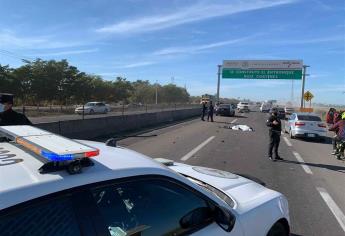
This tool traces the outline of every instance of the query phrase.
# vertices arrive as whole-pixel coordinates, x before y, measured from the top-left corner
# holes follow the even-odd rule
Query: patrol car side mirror
[[[223,207],[219,206],[217,206],[214,213],[214,217],[215,221],[224,231],[229,232],[232,230],[235,224],[236,220],[235,216],[233,215],[231,211]]]

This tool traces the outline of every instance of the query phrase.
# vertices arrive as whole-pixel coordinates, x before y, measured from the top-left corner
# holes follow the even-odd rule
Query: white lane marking
[[[299,153],[295,152],[293,152],[294,155],[299,162],[300,162],[302,167],[307,174],[311,174],[311,175],[313,174],[310,168],[306,164],[302,164],[305,163],[305,162],[301,156],[300,157]]]
[[[287,139],[287,137],[283,137],[284,140],[288,147],[289,145],[291,148],[292,145],[290,141],[290,140]]]
[[[31,169],[29,169],[22,163],[20,163],[21,166],[25,171],[31,179],[32,181],[36,183],[40,181],[39,180],[30,170]]]
[[[320,194],[323,199],[326,203],[337,220],[344,232],[345,232],[345,215],[331,197],[325,189],[320,187],[316,187]]]
[[[200,144],[184,156],[180,159],[183,161],[186,161],[187,160],[191,157],[206,145],[216,137],[214,136],[212,136],[210,137],[206,140]]]
[[[234,119],[234,120],[230,122],[232,124],[236,122],[237,120],[238,119]]]

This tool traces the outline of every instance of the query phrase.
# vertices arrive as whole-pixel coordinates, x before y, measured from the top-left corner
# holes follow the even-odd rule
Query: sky
[[[300,59],[307,65],[306,89],[314,94],[313,102],[333,104],[345,104],[345,0],[339,0],[168,0],[70,0],[51,1],[41,0],[24,1],[0,0],[0,64],[17,67],[23,64],[22,59],[34,60],[36,58],[61,60],[66,59],[80,70],[92,74],[99,75],[106,80],[112,80],[119,76],[125,77],[132,82],[139,79],[164,84],[173,83],[185,87],[191,95],[215,94],[217,89],[217,65],[222,64],[223,60],[285,60]],[[221,79],[220,96],[261,101],[271,99],[299,102],[301,94],[301,81],[279,80],[245,80]]]

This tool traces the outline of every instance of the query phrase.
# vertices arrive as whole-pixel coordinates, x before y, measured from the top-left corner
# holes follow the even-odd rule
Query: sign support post
[[[220,84],[221,70],[222,65],[218,65],[218,76],[217,91],[217,103],[219,103],[219,102],[220,94],[219,96],[220,88]]]
[[[303,64],[303,69],[302,80],[302,84],[301,97],[301,101],[300,108],[303,108],[304,106],[304,96],[305,84],[306,68],[310,66],[304,65]]]

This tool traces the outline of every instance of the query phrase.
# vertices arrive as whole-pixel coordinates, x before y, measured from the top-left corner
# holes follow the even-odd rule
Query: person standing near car
[[[326,118],[326,122],[330,128],[333,124],[334,114],[336,110],[334,109],[336,108],[330,108],[328,112],[327,113]]]
[[[12,109],[13,105],[13,95],[11,94],[0,93],[0,126],[19,125],[32,125],[32,124],[28,118],[23,114],[17,112]]]
[[[329,131],[333,131],[337,133],[336,134],[333,138],[333,152],[330,154],[335,155],[337,154],[337,143],[343,140],[345,140],[345,112],[341,112],[343,113],[339,115],[339,116],[341,115],[340,120],[333,125],[329,130]]]
[[[273,161],[278,160],[282,160],[284,159],[280,157],[278,153],[279,143],[280,143],[281,127],[281,121],[278,116],[278,111],[275,107],[273,110],[272,108],[272,112],[266,123],[266,124],[269,128],[269,144],[268,153],[269,159]],[[275,158],[274,159],[272,155],[273,149],[274,149]]]
[[[207,109],[206,102],[203,101],[202,104],[202,111],[201,120],[204,121],[206,120],[204,119]]]
[[[211,122],[213,122],[213,119],[214,107],[212,103],[212,102],[211,100],[209,106],[208,111],[208,115],[207,120],[208,122],[211,118]]]

